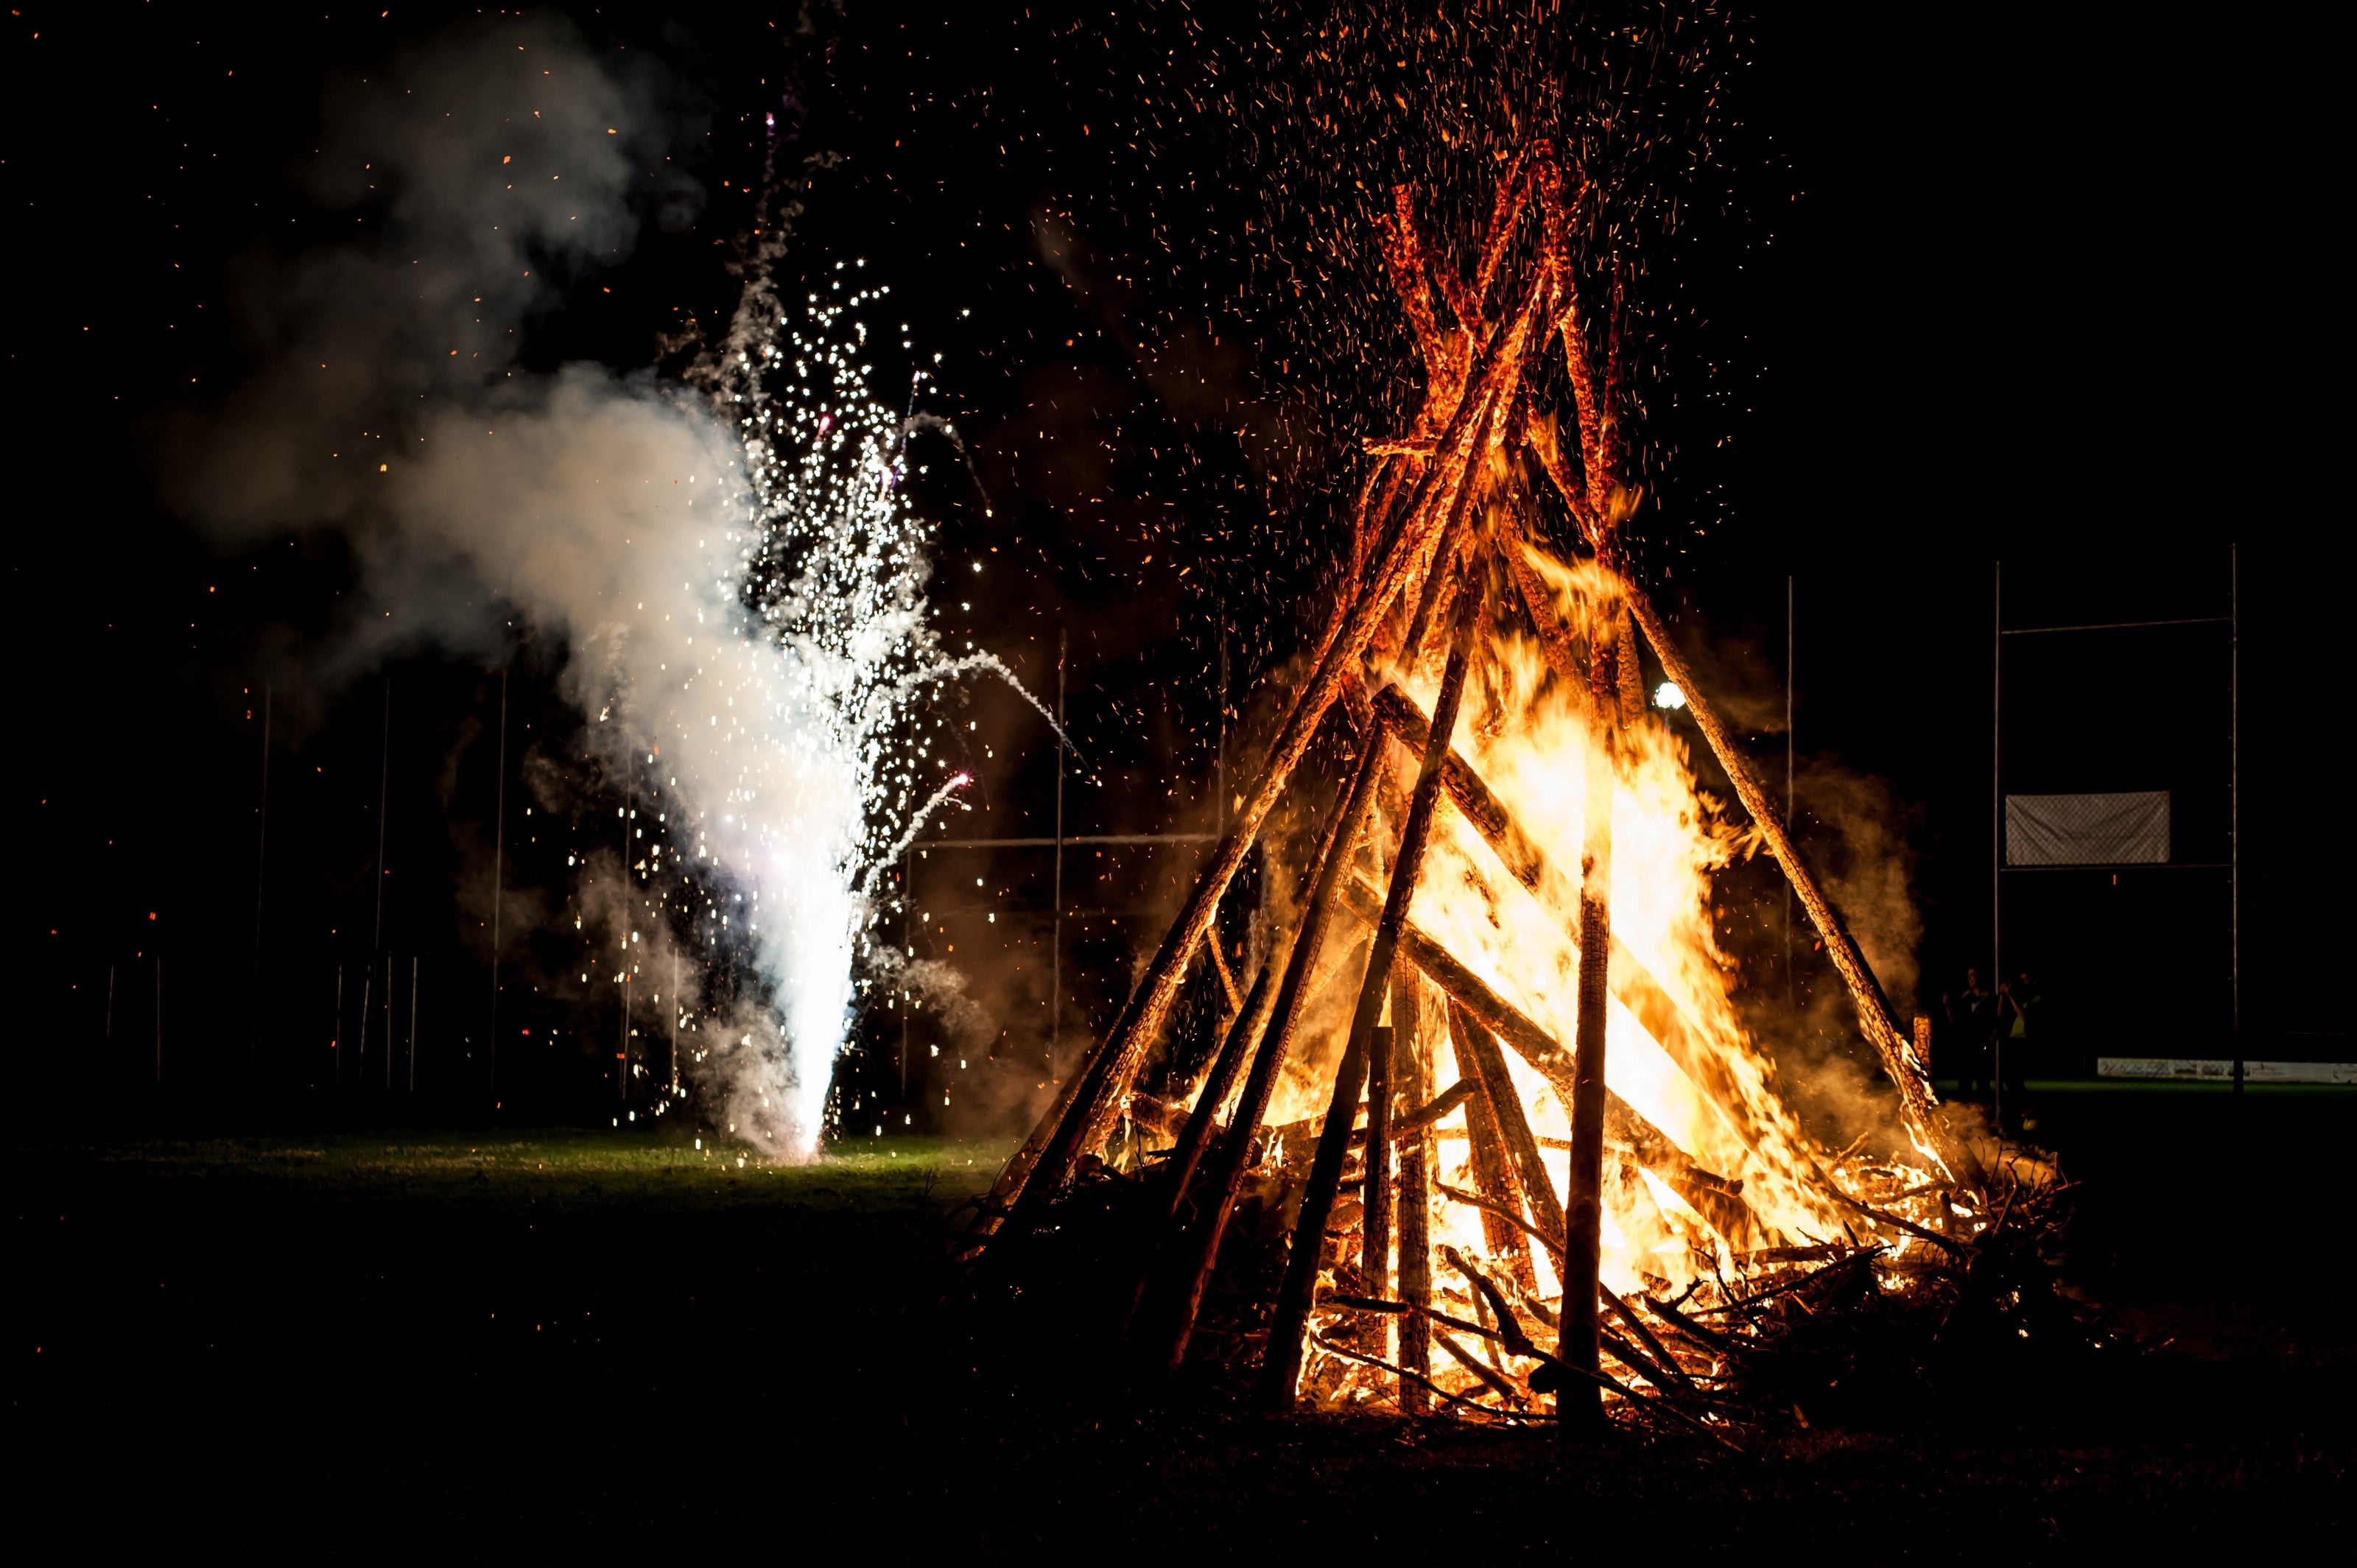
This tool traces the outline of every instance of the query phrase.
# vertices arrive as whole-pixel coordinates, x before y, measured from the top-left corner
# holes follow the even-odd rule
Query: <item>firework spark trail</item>
[[[728,757],[691,770],[721,789],[697,804],[706,821],[718,811],[719,870],[784,892],[746,932],[755,963],[774,986],[781,1038],[744,1041],[715,1060],[729,1120],[776,1154],[799,1158],[813,1152],[823,1131],[830,1074],[853,1017],[861,961],[877,975],[899,972],[901,955],[862,940],[877,913],[873,890],[932,814],[969,781],[962,773],[925,794],[926,777],[939,763],[916,722],[923,699],[944,683],[977,671],[996,673],[1054,725],[1054,717],[995,655],[947,650],[927,618],[930,529],[905,501],[907,422],[869,392],[862,308],[880,305],[888,288],[813,291],[799,319],[780,309],[763,265],[752,273],[721,364],[698,378],[716,410],[738,410],[746,484],[737,501],[750,516],[735,560],[713,563],[740,611],[737,640],[688,679],[718,679],[755,724],[678,725],[679,743],[692,752],[717,745]]]

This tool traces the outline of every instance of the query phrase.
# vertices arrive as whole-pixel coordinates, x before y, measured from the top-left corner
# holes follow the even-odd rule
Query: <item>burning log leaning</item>
[[[1493,1091],[1467,1038],[1480,1026],[1468,1016],[1462,1004],[1451,997],[1447,1004],[1452,1048],[1461,1068],[1477,1087],[1467,1101],[1469,1167],[1474,1183],[1493,1208],[1483,1209],[1482,1221],[1486,1251],[1501,1261],[1525,1292],[1536,1290],[1536,1278],[1526,1240],[1511,1217],[1528,1212],[1518,1169],[1512,1157],[1495,1110],[1495,1094],[1512,1091],[1510,1087]]]
[[[1421,579],[1480,455],[1502,442],[1502,411],[1519,390],[1522,364],[1549,280],[1542,276],[1522,310],[1493,331],[1472,390],[1459,406],[1382,552],[1379,570],[1365,583],[1343,627],[1291,711],[1242,807],[1112,1030],[1093,1051],[1061,1113],[1051,1113],[1009,1161],[989,1197],[981,1228],[986,1232],[1000,1211],[1019,1230],[1037,1225],[1049,1198],[1066,1180],[1082,1151],[1101,1144],[1118,1113],[1119,1104],[1178,993],[1180,979],[1221,899],[1341,686],[1349,661],[1357,660],[1394,599]]]
[[[1610,944],[1609,979],[1614,996],[1635,1015],[1684,1074],[1706,1092],[1712,1108],[1745,1144],[1756,1147],[1761,1135],[1747,1115],[1743,1092],[1697,1044],[1680,1007],[1635,955],[1616,937]],[[1453,802],[1515,878],[1548,909],[1576,907],[1577,891],[1469,764],[1452,750],[1443,779]],[[1410,697],[1393,685],[1372,700],[1377,719],[1411,748],[1421,748],[1428,730],[1427,721]]]
[[[1633,648],[1617,648],[1612,658],[1591,638],[1588,691],[1598,734],[1586,751],[1583,849],[1578,899],[1576,1063],[1569,1101],[1571,1133],[1565,1217],[1564,1302],[1557,1354],[1564,1365],[1587,1379],[1566,1382],[1556,1397],[1561,1433],[1578,1436],[1601,1425],[1603,1403],[1593,1377],[1599,1371],[1600,1337],[1597,1309],[1600,1263],[1608,996],[1611,946],[1609,907],[1612,860],[1613,750],[1616,667],[1635,655]],[[1599,556],[1607,553],[1609,533],[1599,542]]]
[[[1242,1094],[1202,1185],[1192,1228],[1170,1240],[1170,1264],[1163,1279],[1164,1305],[1148,1333],[1163,1369],[1176,1372],[1183,1359],[1254,1142],[1297,1026],[1307,982],[1313,972],[1334,904],[1364,826],[1382,764],[1383,742],[1379,733],[1366,735],[1344,800],[1338,807],[1317,866],[1313,888],[1275,1003]]]
[[[1267,1408],[1289,1408],[1295,1396],[1308,1316],[1314,1302],[1325,1230],[1358,1098],[1369,1044],[1384,996],[1402,926],[1419,875],[1439,796],[1440,775],[1463,692],[1468,658],[1483,593],[1478,581],[1462,584],[1449,658],[1436,706],[1432,738],[1424,754],[1368,962],[1368,970],[1340,1069],[1334,1096],[1301,1205],[1287,1268],[1274,1315],[1257,1395]]]
[[[1567,1102],[1574,1080],[1574,1058],[1543,1028],[1501,998],[1411,920],[1403,922],[1399,942],[1400,953],[1476,1022],[1514,1049]],[[1630,1160],[1657,1175],[1734,1243],[1740,1237],[1770,1232],[1740,1197],[1739,1188],[1720,1176],[1695,1166],[1682,1148],[1608,1088],[1605,1092],[1604,1133],[1608,1145],[1625,1151]],[[1364,920],[1380,918],[1372,892],[1363,882],[1354,881],[1347,890],[1348,906]]]
[[[1398,1202],[1398,1294],[1411,1310],[1397,1330],[1399,1364],[1410,1376],[1399,1390],[1403,1412],[1422,1414],[1430,1372],[1430,1326],[1421,1313],[1429,1310],[1431,1295],[1429,1213],[1433,1140],[1430,1128],[1437,1117],[1415,1112],[1416,1120],[1395,1120],[1391,1137],[1396,1144],[1396,1185]],[[1432,1079],[1430,1048],[1421,1031],[1423,979],[1411,964],[1395,964],[1393,989],[1395,1063],[1400,1107],[1428,1107]]]
[[[1950,1136],[1934,1113],[1936,1102],[1926,1067],[1895,1022],[1887,996],[1841,919],[1824,896],[1758,780],[1709,703],[1695,686],[1691,672],[1647,597],[1632,584],[1623,582],[1622,591],[1634,617],[1691,712],[1817,929],[1831,958],[1851,993],[1859,1024],[1900,1095],[1903,1115],[1919,1151],[1953,1174],[1971,1170],[1970,1152]]]
[[[1244,1006],[1232,1021],[1219,1055],[1206,1079],[1168,1164],[1170,1213],[1178,1213],[1220,1111],[1227,1102],[1252,1049],[1265,1028],[1275,997],[1271,983],[1277,967],[1273,958],[1264,965]]]

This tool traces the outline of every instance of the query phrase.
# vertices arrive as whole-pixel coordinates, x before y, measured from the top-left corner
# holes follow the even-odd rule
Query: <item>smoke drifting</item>
[[[361,602],[339,652],[349,667],[421,641],[492,659],[520,618],[569,650],[562,689],[588,719],[587,750],[656,820],[630,831],[629,855],[588,872],[605,935],[590,945],[613,983],[675,993],[667,958],[675,935],[701,960],[748,955],[773,1008],[710,1026],[696,1051],[737,1130],[776,1155],[807,1155],[823,1132],[828,1080],[856,1000],[856,963],[890,974],[902,956],[867,948],[869,873],[938,796],[946,771],[922,744],[888,746],[924,689],[982,660],[943,659],[927,626],[924,530],[899,500],[899,417],[868,394],[851,350],[869,293],[837,292],[790,323],[759,275],[730,338],[730,364],[695,391],[585,363],[534,374],[519,350],[565,281],[621,259],[641,227],[692,212],[695,188],[662,170],[667,132],[653,70],[597,59],[562,21],[496,18],[459,31],[328,92],[319,152],[297,175],[321,206],[352,215],[359,239],[250,270],[242,301],[259,367],[214,414],[180,424],[167,439],[166,483],[179,510],[227,545],[300,529],[336,529],[352,542]],[[677,933],[665,891],[692,890]]]

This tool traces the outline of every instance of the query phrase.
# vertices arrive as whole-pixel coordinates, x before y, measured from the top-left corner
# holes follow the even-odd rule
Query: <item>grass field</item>
[[[2347,1230],[2336,1172],[2357,1121],[2357,1094],[2278,1092],[2232,1101],[2173,1085],[2039,1091],[2041,1131],[2089,1186],[2071,1258],[2073,1279],[2154,1348],[2059,1383],[1958,1391],[1905,1430],[1808,1433],[1733,1458],[1665,1444],[1565,1455],[1547,1438],[1316,1420],[1275,1423],[1200,1402],[1138,1402],[1066,1377],[985,1375],[943,1264],[942,1215],[993,1172],[1002,1147],[888,1140],[803,1169],[765,1169],[677,1141],[575,1132],[389,1132],[16,1144],[13,1412],[23,1508],[102,1554],[141,1541],[239,1541],[265,1555],[553,1557],[648,1544],[894,1560],[950,1551],[986,1560],[1073,1549],[1141,1560],[1429,1546],[1456,1561],[1824,1550],[1876,1561],[2228,1551],[2322,1538],[2345,1527],[2357,1356],[2337,1254]]]

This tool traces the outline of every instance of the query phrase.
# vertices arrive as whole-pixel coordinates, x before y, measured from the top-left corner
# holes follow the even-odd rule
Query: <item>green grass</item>
[[[2300,1256],[2294,1230],[2255,1229],[2218,1101],[2137,1092],[2049,1097],[2054,1125],[2087,1174],[2099,1226],[2083,1272],[2169,1348],[2086,1374],[1964,1390],[1908,1430],[1807,1432],[1732,1458],[1673,1443],[1567,1455],[1546,1437],[1324,1419],[1273,1423],[1226,1405],[1124,1390],[1090,1324],[1055,1324],[1011,1373],[946,1260],[944,1214],[994,1175],[1006,1144],[877,1139],[806,1166],[767,1167],[651,1133],[408,1131],[18,1143],[12,1160],[13,1402],[27,1508],[74,1520],[100,1550],[131,1538],[232,1540],[272,1555],[523,1557],[745,1546],[771,1554],[831,1541],[857,1556],[1324,1558],[1365,1550],[1493,1562],[1688,1552],[2082,1560],[2090,1550],[2246,1550],[2269,1536],[2313,1537],[2348,1524],[2347,1402],[2357,1395],[2356,1337],[2327,1291],[2287,1291],[2261,1262]],[[2257,1100],[2240,1125],[2282,1185],[2325,1192],[2346,1133],[2342,1100]]]
[[[899,1137],[858,1140],[806,1165],[766,1165],[742,1145],[681,1133],[615,1133],[562,1128],[493,1132],[401,1131],[337,1132],[296,1138],[260,1136],[160,1139],[106,1144],[35,1144],[19,1147],[20,1159],[84,1165],[119,1175],[136,1173],[159,1181],[249,1178],[425,1200],[487,1188],[495,1202],[549,1196],[801,1203],[831,1197],[853,1207],[890,1209],[969,1179],[976,1189],[987,1186],[1012,1143]]]

